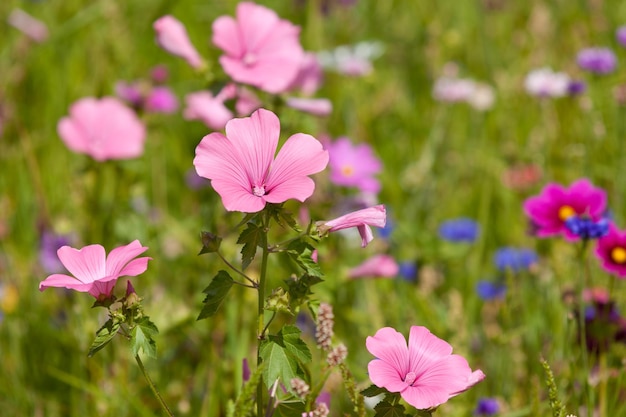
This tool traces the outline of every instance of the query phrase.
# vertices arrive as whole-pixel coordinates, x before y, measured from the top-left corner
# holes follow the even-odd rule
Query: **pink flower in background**
[[[348,274],[348,277],[353,279],[358,278],[375,277],[392,278],[398,275],[399,271],[399,266],[393,257],[389,256],[390,255],[379,254],[368,259],[358,266],[350,270]]]
[[[598,239],[595,252],[596,256],[600,259],[603,268],[608,272],[616,275],[620,278],[626,278],[626,231],[619,230],[617,227],[611,224],[607,235]]]
[[[524,203],[524,211],[536,228],[536,234],[540,237],[545,237],[562,234],[570,241],[580,239],[577,235],[571,232],[566,226],[565,221],[572,216],[580,216],[589,218],[595,222],[602,218],[606,210],[606,192],[599,188],[594,187],[588,179],[579,179],[568,188],[555,183],[551,183],[545,186],[539,195],[528,198]]]
[[[568,94],[569,85],[571,81],[569,76],[563,72],[555,72],[546,67],[546,68],[535,69],[528,73],[524,81],[524,87],[529,94],[540,97],[562,97]]]
[[[261,108],[262,104],[258,97],[254,92],[249,89],[241,86],[238,90],[237,99],[235,104],[235,108],[236,112],[239,116],[245,116],[250,115],[254,111]]]
[[[183,117],[187,120],[200,120],[211,129],[220,130],[224,128],[227,122],[233,118],[233,113],[224,105],[225,97],[220,94],[214,97],[208,90],[188,94],[185,98],[186,105],[183,111]]]
[[[15,28],[36,42],[41,43],[48,39],[49,35],[47,25],[43,22],[37,19],[20,9],[12,10],[7,19],[8,23]]]
[[[141,156],[143,152],[146,133],[145,127],[133,111],[117,99],[112,97],[106,97],[99,99],[89,97],[78,100],[70,108],[70,115],[61,119],[57,125],[58,134],[69,149],[75,152],[87,154],[98,161],[113,159],[129,159]]]
[[[269,110],[258,109],[250,117],[230,120],[226,125],[226,135],[214,132],[204,137],[196,149],[194,164],[199,175],[211,180],[211,184],[221,197],[226,210],[253,213],[262,210],[267,203],[281,203],[293,198],[302,202],[311,196],[316,184],[308,176],[324,169],[328,162],[328,152],[324,150],[320,142],[310,135],[298,133],[291,136],[275,157],[280,131],[279,118]]]
[[[411,326],[408,344],[404,336],[393,328],[387,327],[378,330],[374,336],[367,337],[366,346],[369,352],[377,358],[368,363],[368,371],[370,379],[376,386],[384,388],[391,392],[398,392],[405,401],[417,409],[423,410],[437,407],[460,393],[465,391],[486,377],[481,370],[472,371],[466,359],[459,355],[452,354],[452,348],[448,343],[432,334],[427,328],[420,326]]]
[[[157,42],[161,48],[174,55],[181,57],[186,60],[188,64],[194,68],[201,68],[204,64],[203,60],[195,48],[190,41],[186,30],[183,24],[171,15],[167,15],[158,19],[154,22],[153,27],[156,32],[157,38]]]
[[[330,168],[331,170],[330,179],[334,184],[344,186],[355,187],[359,189],[363,192],[370,192],[377,193],[380,189],[380,182],[373,176],[381,171],[381,162],[374,154],[372,148],[366,144],[353,145],[349,138],[343,137],[326,145],[330,155]]]
[[[73,276],[62,274],[52,274],[39,284],[40,291],[50,287],[63,287],[81,292],[87,292],[97,299],[109,298],[118,278],[125,276],[136,276],[146,271],[149,257],[135,258],[140,254],[144,252],[149,248],[141,246],[140,241],[136,240],[129,244],[112,250],[107,257],[103,247],[97,244],[86,246],[81,249],[75,249],[68,246],[61,247],[57,253],[61,262]]]
[[[329,221],[320,221],[316,222],[317,229],[322,235],[328,233],[354,227],[358,227],[357,228],[362,240],[362,247],[366,247],[368,243],[373,240],[373,235],[370,226],[382,228],[386,225],[386,210],[383,204],[375,206],[352,212]]]
[[[304,53],[299,41],[300,28],[287,21],[280,19],[275,12],[265,7],[249,2],[238,3],[235,19],[229,16],[221,16],[213,22],[213,43],[225,52],[219,59],[224,70],[234,81],[252,85],[270,93],[280,93],[286,91],[299,73],[303,60]]]
[[[154,113],[161,113],[170,114],[176,112],[178,108],[178,99],[168,87],[163,86],[159,86],[152,89],[146,98],[145,103],[146,111]]]
[[[322,83],[323,77],[323,70],[315,54],[310,52],[306,52],[303,57],[298,74],[289,87],[288,90],[298,90],[307,96],[315,93],[319,88]]]
[[[328,116],[332,111],[332,103],[327,99],[320,98],[318,99],[307,98],[288,97],[286,100],[286,105],[291,108],[311,114],[317,116]]]

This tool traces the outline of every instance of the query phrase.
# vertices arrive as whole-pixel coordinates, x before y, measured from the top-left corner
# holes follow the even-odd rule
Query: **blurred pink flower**
[[[566,226],[565,221],[572,216],[578,216],[587,217],[594,221],[599,221],[605,213],[606,207],[606,192],[599,188],[594,187],[588,179],[578,179],[567,188],[555,183],[550,183],[544,187],[540,195],[528,198],[524,203],[524,211],[536,228],[536,234],[540,237],[546,237],[559,234],[563,234],[566,239],[571,241],[578,240],[579,236],[571,232]]]
[[[200,120],[211,129],[220,130],[224,128],[227,122],[233,118],[233,113],[225,106],[223,97],[219,94],[215,97],[207,90],[188,94],[185,98],[186,107],[183,111],[183,117],[187,120]]]
[[[352,212],[329,221],[320,221],[316,222],[317,229],[322,235],[328,233],[354,227],[358,227],[357,228],[362,240],[362,247],[366,247],[368,243],[373,240],[373,235],[370,226],[382,228],[386,225],[386,210],[383,204],[375,206]]]
[[[393,328],[387,327],[378,330],[374,336],[367,337],[366,346],[369,352],[377,358],[368,363],[369,376],[374,385],[384,388],[391,392],[398,392],[407,403],[420,410],[430,409],[440,405],[484,379],[486,375],[480,370],[472,371],[466,359],[459,355],[452,354],[452,348],[448,343],[432,334],[427,328],[420,326],[411,326],[408,344],[404,336]]]
[[[300,68],[296,77],[288,88],[289,91],[298,90],[307,96],[314,94],[319,88],[323,79],[323,71],[315,53],[307,52],[303,55],[303,59],[300,65]]]
[[[221,197],[226,210],[253,213],[262,210],[267,203],[281,203],[293,198],[303,202],[314,192],[315,184],[308,176],[324,169],[328,162],[328,153],[314,137],[301,133],[294,134],[287,140],[277,155],[275,156],[280,134],[280,121],[273,112],[263,109],[258,109],[250,117],[230,120],[226,125],[226,135],[214,132],[204,137],[196,149],[194,164],[199,175],[211,180],[211,184]]]
[[[380,182],[373,176],[381,171],[381,162],[374,154],[372,148],[367,144],[363,144],[353,145],[347,137],[342,137],[326,145],[330,155],[330,168],[331,170],[330,179],[334,184],[344,186],[356,187],[363,192],[370,192],[377,193],[380,189]]]
[[[568,89],[571,81],[569,76],[563,72],[554,72],[551,68],[543,67],[545,68],[535,69],[528,73],[524,81],[524,87],[529,94],[543,98],[544,97],[552,97],[550,98],[562,97],[568,94]]]
[[[624,279],[626,276],[626,231],[619,230],[615,225],[611,224],[607,235],[598,239],[597,242],[595,253],[601,262],[603,268],[608,272],[618,276],[620,278]]]
[[[399,271],[399,266],[392,256],[383,254],[379,254],[368,259],[358,266],[350,270],[348,274],[348,278],[356,278],[375,277],[392,278],[398,275]]]
[[[143,124],[133,111],[117,99],[113,97],[106,97],[99,99],[89,97],[78,100],[70,108],[70,115],[61,119],[58,124],[57,129],[59,135],[68,148],[74,152],[87,154],[99,162],[110,159],[130,159],[143,155],[146,132]]]
[[[105,299],[110,297],[118,278],[125,276],[136,276],[146,271],[149,257],[135,258],[149,248],[143,246],[136,240],[129,244],[113,249],[107,257],[103,247],[97,244],[86,246],[80,249],[64,246],[59,249],[57,253],[60,260],[67,270],[74,275],[54,274],[47,277],[39,286],[40,291],[50,287],[63,287],[81,292],[87,292],[97,299]]]
[[[287,97],[286,100],[286,105],[291,108],[318,116],[328,116],[332,111],[332,103],[327,99],[320,98],[318,99],[307,98]]]
[[[178,108],[178,100],[170,88],[163,86],[157,86],[152,89],[145,100],[145,105],[146,111],[154,113],[161,113],[170,114],[176,112]]]
[[[235,106],[236,113],[240,116],[245,116],[250,115],[254,111],[258,109],[263,105],[255,93],[249,89],[244,87],[238,88],[237,100]]]
[[[190,41],[186,30],[183,24],[171,15],[166,15],[156,20],[153,25],[154,30],[156,31],[157,41],[161,48],[174,55],[181,57],[186,60],[188,64],[194,68],[200,68],[204,65],[204,61]]]
[[[45,23],[37,19],[20,9],[12,10],[7,19],[8,23],[15,28],[36,42],[41,43],[48,39],[49,35],[48,29]]]
[[[265,7],[249,2],[238,3],[235,19],[229,16],[222,16],[216,19],[213,24],[213,43],[225,52],[219,59],[224,70],[234,81],[252,85],[270,93],[280,93],[286,91],[299,72],[303,59],[303,51],[299,41],[300,28],[287,21],[280,19],[274,11]]]

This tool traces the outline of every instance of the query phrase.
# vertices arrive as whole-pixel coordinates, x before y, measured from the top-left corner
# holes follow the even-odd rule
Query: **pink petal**
[[[446,391],[433,386],[424,386],[418,385],[416,386],[409,387],[401,393],[401,397],[409,404],[418,409],[427,409],[432,408],[444,403],[450,398]]]
[[[304,98],[290,97],[286,99],[286,105],[294,109],[308,113],[318,116],[328,116],[332,111],[332,103],[327,99],[318,99]]]
[[[357,228],[362,240],[362,245],[361,245],[363,248],[367,246],[374,238],[371,228],[367,225],[358,225]]]
[[[370,379],[374,385],[385,388],[391,392],[400,392],[406,389],[408,385],[403,381],[403,377],[393,365],[380,359],[374,359],[368,363],[368,374]]]
[[[178,20],[172,16],[166,15],[155,21],[153,25],[157,35],[157,41],[161,47],[171,54],[179,56],[185,59],[189,65],[195,68],[201,67],[203,63],[202,59],[188,37],[187,32],[183,24]]]
[[[397,372],[403,378],[409,370],[409,353],[406,340],[402,334],[390,327],[386,327],[378,330],[375,335],[366,338],[366,347],[369,352],[377,358],[393,367]]]
[[[231,180],[225,179],[215,179],[210,182],[215,191],[221,196],[224,207],[229,211],[238,211],[248,213],[254,213],[262,210],[265,206],[265,200],[252,194],[249,187],[245,188]]]
[[[213,180],[215,179],[235,185],[249,193],[252,193],[252,185],[245,170],[244,162],[240,157],[230,140],[220,133],[211,133],[203,138],[196,148],[196,155],[193,162],[197,172],[200,176]]]
[[[237,17],[238,27],[246,49],[254,51],[263,46],[267,38],[271,36],[279,21],[277,14],[272,10],[266,7],[250,2],[242,2],[237,5],[237,9],[236,13]]]
[[[138,240],[135,240],[127,245],[118,247],[112,250],[106,259],[106,275],[108,276],[137,275],[146,271],[148,258],[141,258],[141,262],[139,262],[139,269],[136,265],[134,269],[137,270],[141,269],[141,265],[145,266],[141,272],[130,274],[126,273],[122,274],[122,271],[127,269],[133,272],[133,268],[131,268],[129,262],[142,253],[149,249],[147,247],[143,247]],[[134,261],[140,261],[139,259]]]
[[[75,290],[81,292],[88,292],[92,285],[92,282],[84,283],[73,277],[67,275],[61,274],[54,274],[49,276],[43,281],[39,285],[39,290],[42,291],[47,288],[52,287],[62,287]]]
[[[147,270],[147,265],[149,260],[153,259],[149,257],[141,257],[131,261],[120,271],[119,276],[136,276],[143,273]]]
[[[213,34],[212,39],[213,44],[224,51],[229,55],[235,57],[241,57],[243,54],[244,48],[242,44],[242,39],[240,38],[238,25],[235,19],[230,16],[220,16],[213,22],[212,29]]]
[[[269,193],[263,196],[264,200],[270,203],[281,203],[293,198],[303,202],[313,194],[315,187],[314,181],[308,177],[295,177],[287,180],[280,184],[280,186],[271,189]]]
[[[420,326],[411,326],[409,337],[409,349],[411,369],[417,373],[421,373],[428,367],[431,362],[447,356],[451,355],[452,351],[452,346],[445,341],[432,334],[426,327]]]
[[[105,251],[102,245],[92,245],[86,246],[79,250],[66,246],[61,247],[57,252],[59,258],[62,263],[67,269],[71,273],[80,281],[84,283],[89,283],[98,280],[106,275],[105,256]]]

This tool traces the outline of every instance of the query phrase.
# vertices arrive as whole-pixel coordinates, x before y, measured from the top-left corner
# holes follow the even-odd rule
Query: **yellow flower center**
[[[626,249],[618,246],[613,248],[610,253],[610,256],[613,261],[618,264],[622,264],[626,263]]]
[[[354,173],[354,168],[350,165],[345,165],[341,167],[341,173],[345,176],[352,176]]]
[[[571,206],[565,205],[561,207],[560,207],[558,212],[558,216],[560,220],[564,221],[568,219],[570,217],[576,215],[576,212]]]

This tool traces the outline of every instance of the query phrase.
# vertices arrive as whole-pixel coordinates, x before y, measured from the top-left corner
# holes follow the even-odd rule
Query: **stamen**
[[[612,249],[610,253],[610,256],[613,261],[618,264],[622,264],[626,263],[626,249],[622,247],[618,246]]]
[[[569,205],[565,205],[561,207],[560,207],[558,211],[558,216],[560,220],[564,221],[573,216],[577,214],[575,210],[570,206]]]
[[[412,385],[415,381],[417,377],[416,373],[412,372],[409,372],[405,377],[404,382],[408,384],[408,385]]]
[[[345,165],[341,167],[341,173],[346,176],[348,176],[348,177],[353,175],[355,170],[354,170],[353,166],[349,165]]]
[[[266,194],[266,191],[264,186],[256,186],[256,184],[253,188],[253,195],[260,197]]]

